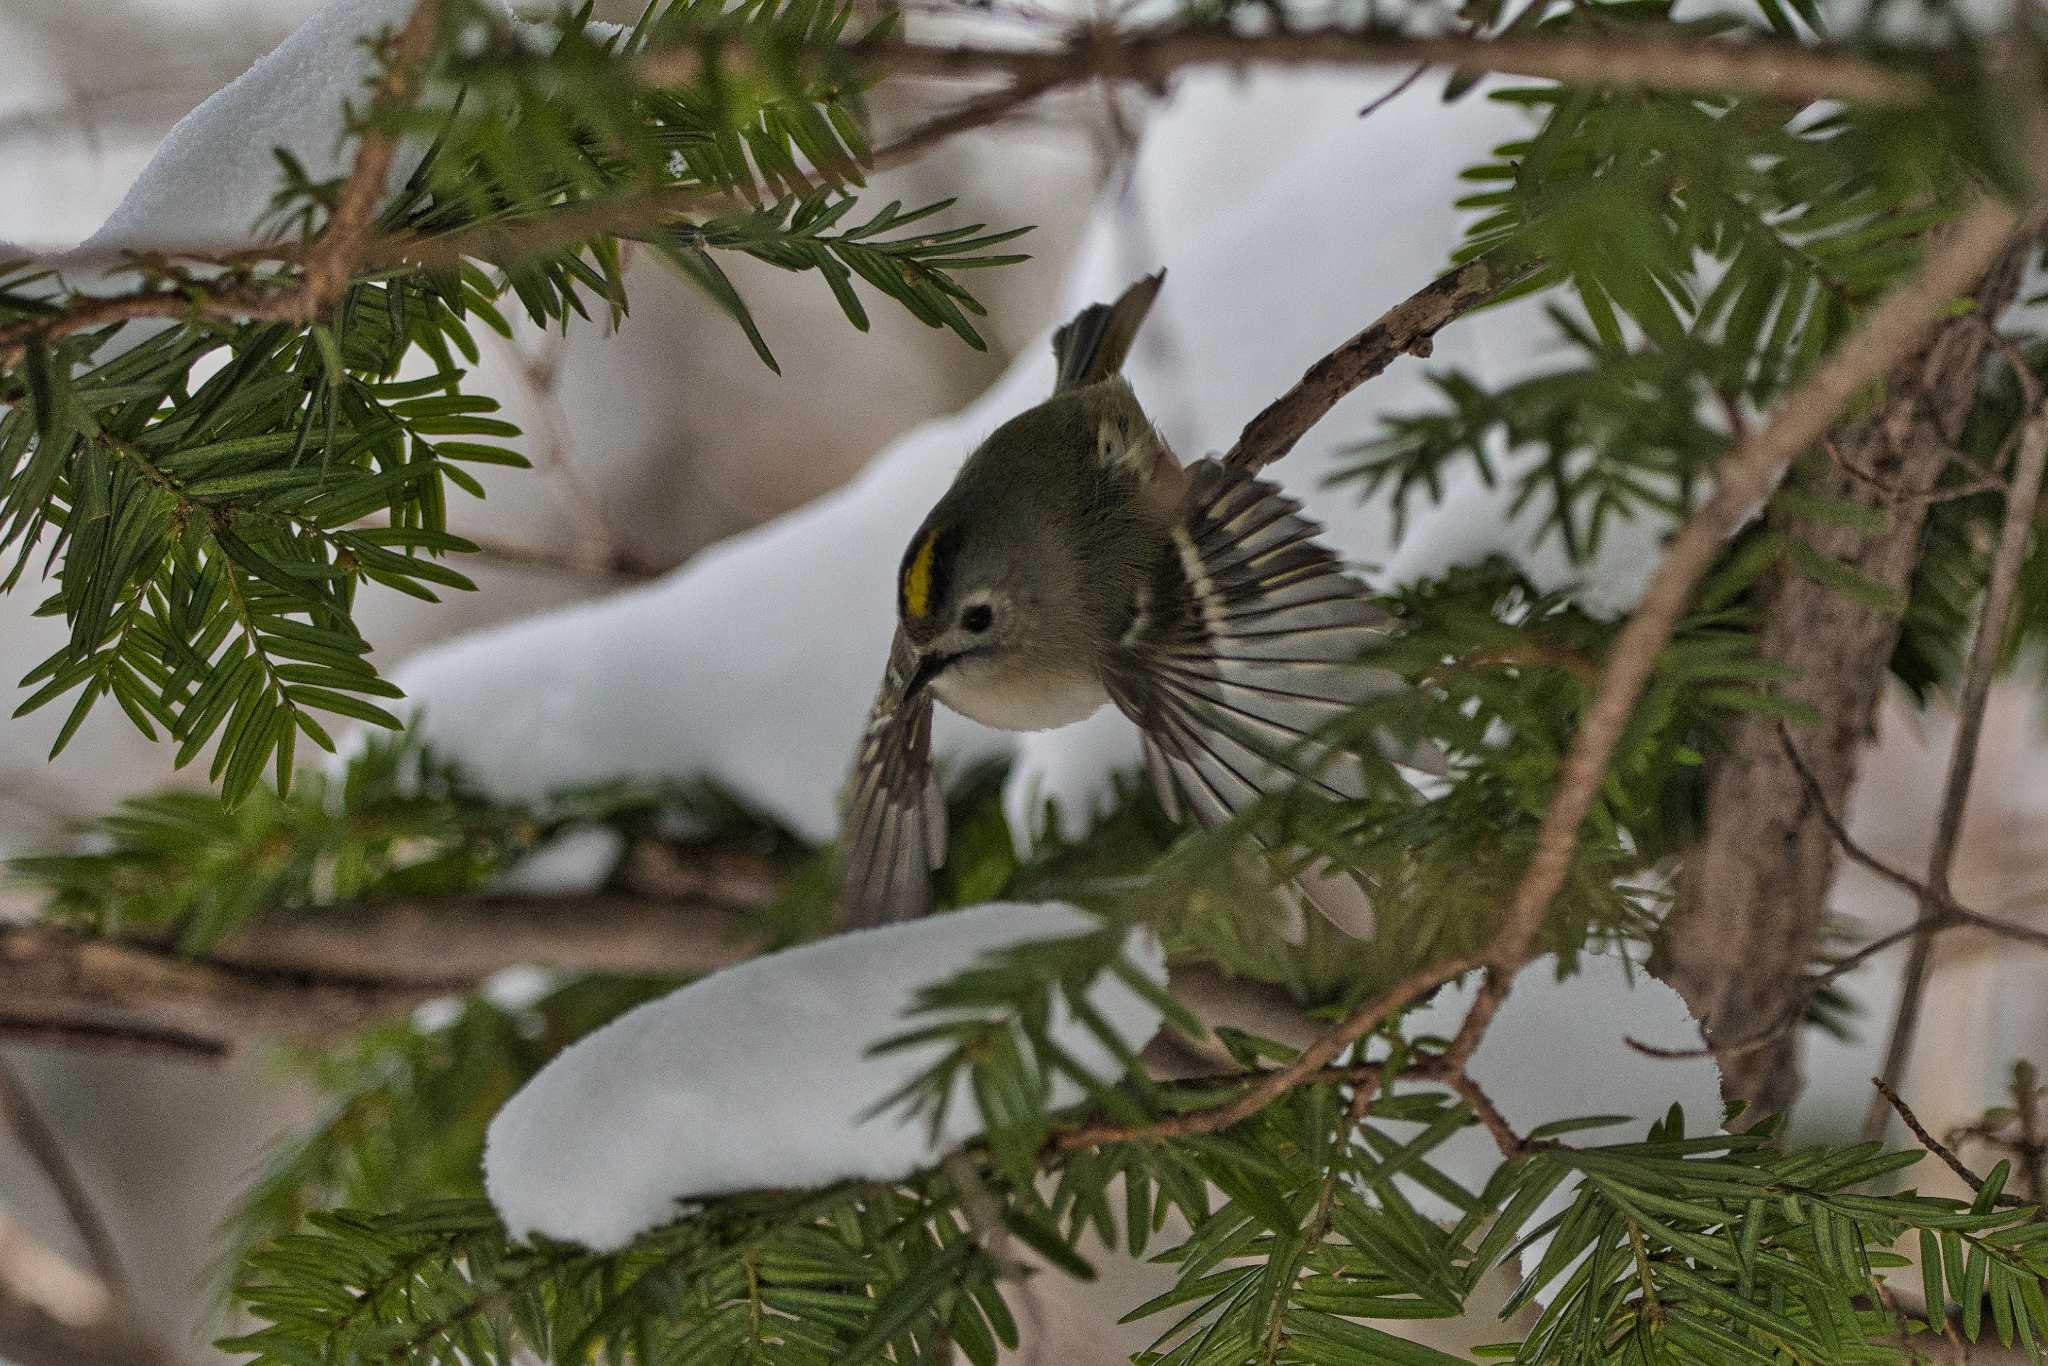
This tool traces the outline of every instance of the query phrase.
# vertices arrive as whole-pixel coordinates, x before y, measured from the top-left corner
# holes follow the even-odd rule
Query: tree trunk
[[[1753,1117],[1784,1109],[1798,1092],[1796,1019],[1805,975],[1818,946],[1838,854],[1808,785],[1787,755],[1775,718],[1740,721],[1707,771],[1703,835],[1686,860],[1653,969],[1684,995],[1711,1042],[1720,1042],[1725,1095],[1750,1103]],[[2014,298],[2025,253],[2016,250],[1997,262],[1976,291],[1977,309],[1942,325],[1922,351],[1893,368],[1883,401],[1833,434],[1838,462],[1814,455],[1794,476],[1794,485],[1818,497],[1882,510],[1888,524],[1871,533],[1777,511],[1769,516],[1772,529],[1888,588],[1904,592],[1919,561],[1928,500],[1975,404],[1988,340],[1986,327]],[[1814,709],[1819,723],[1792,726],[1793,735],[1831,810],[1842,811],[1884,687],[1901,624],[1896,616],[1815,579],[1787,559],[1773,568],[1752,595],[1764,618],[1759,641],[1762,656],[1789,669],[1783,694]]]

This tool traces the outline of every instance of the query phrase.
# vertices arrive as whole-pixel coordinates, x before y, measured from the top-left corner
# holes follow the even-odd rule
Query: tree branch
[[[55,1193],[91,1259],[96,1274],[116,1301],[126,1301],[127,1283],[112,1236],[77,1171],[64,1152],[60,1142],[44,1120],[25,1084],[10,1065],[0,1058],[0,1117],[25,1153],[34,1161]]]
[[[337,1034],[436,997],[464,993],[496,972],[519,965],[652,976],[700,974],[739,960],[753,949],[742,913],[704,902],[602,895],[570,899],[483,898],[448,902],[398,902],[269,916],[210,954],[193,958],[140,943],[89,937],[50,926],[0,927],[0,1037],[90,1047],[141,1049],[201,1061],[216,1060],[261,1037]]]
[[[1961,834],[1991,683],[2004,652],[2022,566],[2031,542],[2044,476],[2048,471],[2048,407],[2041,407],[2027,423],[2009,483],[2005,513],[1959,701],[1959,718],[1920,905],[1921,915],[1955,906],[1949,878]],[[1882,1069],[1879,1095],[1866,1115],[1864,1130],[1867,1139],[1881,1138],[1889,1116],[1883,1097],[1901,1082],[1917,1029],[1930,953],[1930,939],[1923,936],[1913,943]]]
[[[1249,421],[1223,463],[1234,469],[1256,471],[1280,459],[1345,396],[1382,372],[1400,355],[1429,356],[1436,333],[1456,318],[1495,299],[1539,270],[1541,261],[1510,262],[1485,254],[1434,280],[1389,310],[1380,318],[1310,367],[1296,385]]]
[[[359,266],[377,209],[383,203],[397,141],[396,133],[372,125],[361,133],[354,162],[329,220],[318,239],[304,251],[304,272],[295,284],[277,289],[243,288],[216,291],[194,285],[115,296],[80,296],[51,314],[0,327],[0,369],[15,364],[28,346],[117,322],[148,318],[312,322],[337,303]],[[435,49],[442,0],[421,0],[389,46],[385,69],[372,92],[371,117],[392,112],[415,98],[424,66]],[[256,250],[275,259],[294,259],[300,254],[296,246]],[[198,259],[219,260],[247,255],[239,250],[233,253],[189,252]],[[81,264],[82,256],[59,257],[59,264]]]
[[[1539,832],[1536,852],[1516,891],[1503,931],[1488,959],[1488,976],[1456,1044],[1468,1053],[1504,999],[1509,980],[1530,957],[1550,905],[1565,884],[1582,826],[1604,781],[1609,761],[1662,651],[1699,582],[1729,538],[1774,491],[1792,460],[1815,444],[1856,395],[1914,347],[1957,295],[1968,291],[2007,244],[2019,219],[2005,204],[1984,198],[1965,211],[1912,277],[1874,306],[1858,328],[1779,404],[1767,425],[1724,458],[1716,468],[1714,493],[1674,534],[1641,601],[1612,647],[1598,689],[1575,735]]]
[[[1872,1077],[1872,1083],[1878,1094],[1878,1102],[1898,1114],[1908,1129],[1922,1146],[1937,1157],[1970,1188],[1973,1194],[1982,1190],[1985,1180],[1969,1168],[1947,1147],[1935,1139],[1894,1089],[1881,1077]],[[2013,1194],[2001,1192],[1993,1203],[2005,1207],[2016,1207],[2028,1202]]]
[[[1053,90],[1099,80],[1135,81],[1156,87],[1182,67],[1201,65],[1351,66],[1371,62],[1495,71],[1593,86],[1723,91],[1799,101],[1828,97],[1867,103],[1918,103],[1931,97],[1937,85],[1924,71],[1879,62],[1844,51],[1759,36],[1742,43],[1668,35],[1479,38],[1456,34],[1433,37],[1330,29],[1253,35],[1181,29],[1135,32],[1088,28],[1050,49],[951,47],[887,38],[812,54],[811,67],[928,78],[1006,78],[1007,86],[929,120],[878,150],[859,167],[822,165],[804,180],[813,188],[910,160],[958,133],[1000,121]],[[238,264],[303,261],[305,269],[295,285],[215,291],[197,285],[77,299],[59,312],[0,328],[0,364],[13,364],[26,343],[140,318],[309,321],[337,299],[352,272],[448,266],[467,258],[506,264],[603,235],[644,236],[684,214],[746,201],[725,190],[658,188],[580,202],[531,217],[425,236],[376,234],[371,227],[395,151],[392,135],[371,125],[361,136],[355,162],[329,226],[309,249],[287,243],[253,243],[230,251],[168,244],[151,253],[119,252],[116,262],[145,256]],[[423,0],[395,39],[372,99],[373,114],[413,99],[438,30],[439,0]],[[736,37],[652,51],[635,59],[635,74],[653,85],[691,80],[714,64],[743,67],[757,60],[753,48]],[[95,257],[73,251],[43,263],[57,267],[90,265]],[[1412,335],[1387,357],[1426,343],[1431,328]],[[1334,396],[1370,376],[1363,372]]]
[[[1197,66],[1355,67],[1362,65],[1425,65],[1504,74],[1594,87],[1723,92],[1802,102],[1825,98],[1872,104],[1918,104],[1933,97],[1936,83],[1921,71],[1875,61],[1843,49],[1755,35],[1742,43],[1669,34],[1634,35],[1611,31],[1594,36],[1413,36],[1387,30],[1310,29],[1252,34],[1178,27],[1134,31],[1085,25],[1057,46],[1032,48],[948,47],[892,38],[856,44],[829,55],[839,64],[887,76],[961,79],[1000,77],[1045,88],[1096,80],[1128,81],[1156,87],[1182,68]],[[651,85],[681,84],[696,80],[715,64],[744,69],[754,58],[736,43],[655,48],[636,59],[635,73]]]

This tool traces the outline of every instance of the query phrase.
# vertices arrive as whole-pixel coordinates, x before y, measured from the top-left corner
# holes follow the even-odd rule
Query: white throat
[[[1111,700],[1098,677],[1092,674],[1042,672],[1006,667],[986,659],[968,657],[940,674],[932,683],[932,691],[952,709],[983,724],[1011,731],[1044,730],[1068,725],[1086,718]]]

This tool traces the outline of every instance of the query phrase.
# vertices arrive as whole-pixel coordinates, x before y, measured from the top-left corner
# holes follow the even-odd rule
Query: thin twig
[[[1844,856],[1885,880],[1913,894],[1920,903],[1936,907],[1909,924],[1879,936],[1803,979],[1801,992],[1770,1020],[1735,1038],[1718,1038],[1707,1046],[1680,1049],[1658,1046],[1628,1036],[1624,1041],[1629,1047],[1647,1056],[1668,1060],[1731,1056],[1766,1044],[1797,1024],[1812,993],[1900,943],[1965,926],[2048,949],[2048,932],[1976,911],[1955,898],[1875,856],[1853,838],[1839,814],[1829,804],[1819,778],[1782,721],[1778,732],[1788,759],[1813,801],[1815,811]]]
[[[1898,1114],[1918,1142],[1941,1160],[1976,1193],[1984,1188],[1984,1179],[1975,1173],[1944,1145],[1934,1138],[1894,1089],[1881,1077],[1872,1077],[1872,1083],[1879,1094],[1879,1103]],[[2028,1202],[2012,1194],[2001,1192],[1993,1203],[2007,1207],[2015,1207]]]
[[[1454,319],[1495,299],[1536,272],[1540,261],[1513,261],[1487,253],[1426,284],[1309,368],[1291,389],[1260,412],[1246,426],[1223,462],[1230,467],[1254,472],[1280,459],[1342,399],[1404,355],[1428,356],[1436,333]]]
[[[1992,680],[2002,657],[2021,570],[2030,544],[2044,476],[2048,471],[2048,407],[2042,407],[2028,421],[2011,476],[2006,509],[1958,705],[1959,718],[1920,906],[1922,916],[1955,905],[1949,878],[1959,843]],[[1881,1072],[1885,1087],[1896,1089],[1903,1074],[1917,1030],[1932,942],[1924,937],[1913,942]],[[1866,1139],[1881,1138],[1889,1113],[1881,1099],[1873,1102],[1863,1125]]]
[[[1362,120],[1370,117],[1402,95],[1430,70],[1430,63],[1419,63],[1387,90],[1361,107],[1358,117]]]
[[[0,1009],[0,1041],[51,1046],[114,1054],[127,1054],[206,1063],[220,1063],[231,1051],[231,1046],[223,1039],[153,1022],[112,1022]]]
[[[1328,1079],[1327,1068],[1343,1051],[1378,1028],[1386,1020],[1456,976],[1482,965],[1480,959],[1469,955],[1416,970],[1366,1001],[1338,1024],[1309,1044],[1288,1065],[1266,1073],[1229,1101],[1138,1125],[1094,1124],[1067,1131],[1054,1138],[1053,1147],[1060,1151],[1111,1143],[1181,1137],[1217,1132],[1249,1117],[1297,1086]],[[1451,1070],[1434,1058],[1427,1064],[1406,1070],[1404,1076],[1443,1080]]]
[[[128,1285],[112,1235],[80,1176],[63,1150],[62,1144],[42,1116],[22,1079],[4,1059],[0,1059],[0,1116],[21,1147],[43,1173],[86,1249],[96,1274],[116,1301],[126,1302]]]

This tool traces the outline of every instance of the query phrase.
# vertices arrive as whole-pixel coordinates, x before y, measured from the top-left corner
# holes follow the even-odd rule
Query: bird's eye
[[[986,604],[977,604],[967,608],[963,613],[960,620],[963,628],[977,634],[987,631],[992,626],[994,614],[992,608]]]

